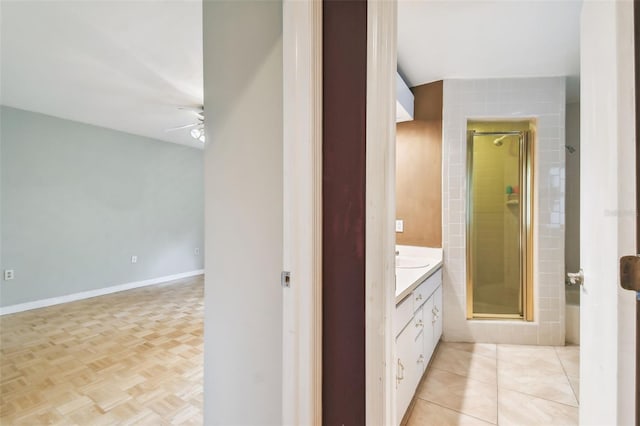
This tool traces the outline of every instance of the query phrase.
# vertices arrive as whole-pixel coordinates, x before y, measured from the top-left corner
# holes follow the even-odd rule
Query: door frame
[[[283,283],[283,366],[282,413],[284,425],[320,425],[322,421],[322,190],[322,1],[283,0],[283,188],[283,271],[290,271],[289,284]]]
[[[530,322],[534,320],[534,300],[533,296],[534,278],[533,252],[534,232],[533,222],[534,180],[534,154],[531,130],[495,131],[487,131],[467,130],[466,188],[468,188],[466,196],[466,264],[466,319],[509,319],[522,320]],[[519,238],[520,254],[519,258],[520,276],[520,295],[521,314],[507,314],[475,313],[473,307],[474,296],[473,255],[473,198],[472,194],[473,180],[474,136],[506,136],[518,136],[519,154],[520,185],[521,189],[519,196]],[[528,122],[529,130],[533,122]]]
[[[635,0],[633,6],[634,61],[635,81],[635,139],[636,156],[635,160],[636,168],[636,254],[640,256],[640,153],[640,1]],[[636,392],[635,407],[635,418],[636,424],[640,424],[640,291],[636,295],[636,379],[635,388]]]
[[[291,272],[290,286],[283,289],[283,425],[318,425],[322,423],[322,216],[322,1],[283,0],[284,177],[284,229],[283,270]],[[394,374],[392,370],[394,355],[392,316],[395,305],[395,234],[393,224],[395,220],[395,97],[397,0],[367,2],[367,17],[366,206],[366,264],[365,268],[366,412],[367,424],[396,424]]]
[[[395,309],[395,203],[396,83],[397,61],[397,0],[369,0],[367,12],[367,88],[366,137],[366,263],[365,267],[366,323],[365,331],[366,351],[366,424],[378,424],[393,425],[401,423],[395,408],[395,337],[393,333],[393,316]]]
[[[636,247],[636,158],[634,97],[635,93],[633,31],[633,3],[626,1],[604,2],[587,1],[583,4],[581,20],[581,157],[580,161],[581,197],[581,265],[584,270],[584,281],[581,287],[580,320],[580,424],[633,424],[635,415],[635,369],[636,303],[634,294],[621,289],[619,275],[619,257],[633,253]]]

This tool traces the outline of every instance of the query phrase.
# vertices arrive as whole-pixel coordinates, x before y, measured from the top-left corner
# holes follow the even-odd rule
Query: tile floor
[[[407,426],[440,425],[533,425],[578,425],[579,371],[579,346],[553,347],[458,343],[442,343],[439,347],[417,391],[413,406],[405,419]]]
[[[203,280],[201,276],[188,279],[0,317],[0,425],[131,425],[202,424],[203,324]]]

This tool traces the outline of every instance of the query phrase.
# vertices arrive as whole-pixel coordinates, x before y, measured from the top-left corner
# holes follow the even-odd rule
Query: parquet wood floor
[[[121,425],[142,424],[147,425],[202,424],[203,366],[203,276],[173,282],[0,317],[0,425]]]

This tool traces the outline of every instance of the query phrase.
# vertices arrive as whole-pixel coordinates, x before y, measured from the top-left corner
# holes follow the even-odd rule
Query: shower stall
[[[467,233],[467,319],[514,319],[533,320],[532,265],[532,186],[531,122],[470,122],[468,127],[467,150]]]

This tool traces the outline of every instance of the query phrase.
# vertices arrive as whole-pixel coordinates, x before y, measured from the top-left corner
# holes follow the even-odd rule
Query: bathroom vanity
[[[396,408],[398,424],[401,421],[410,403],[442,333],[442,249],[405,246],[397,246],[396,259],[396,306],[394,318],[394,331],[396,346]]]

